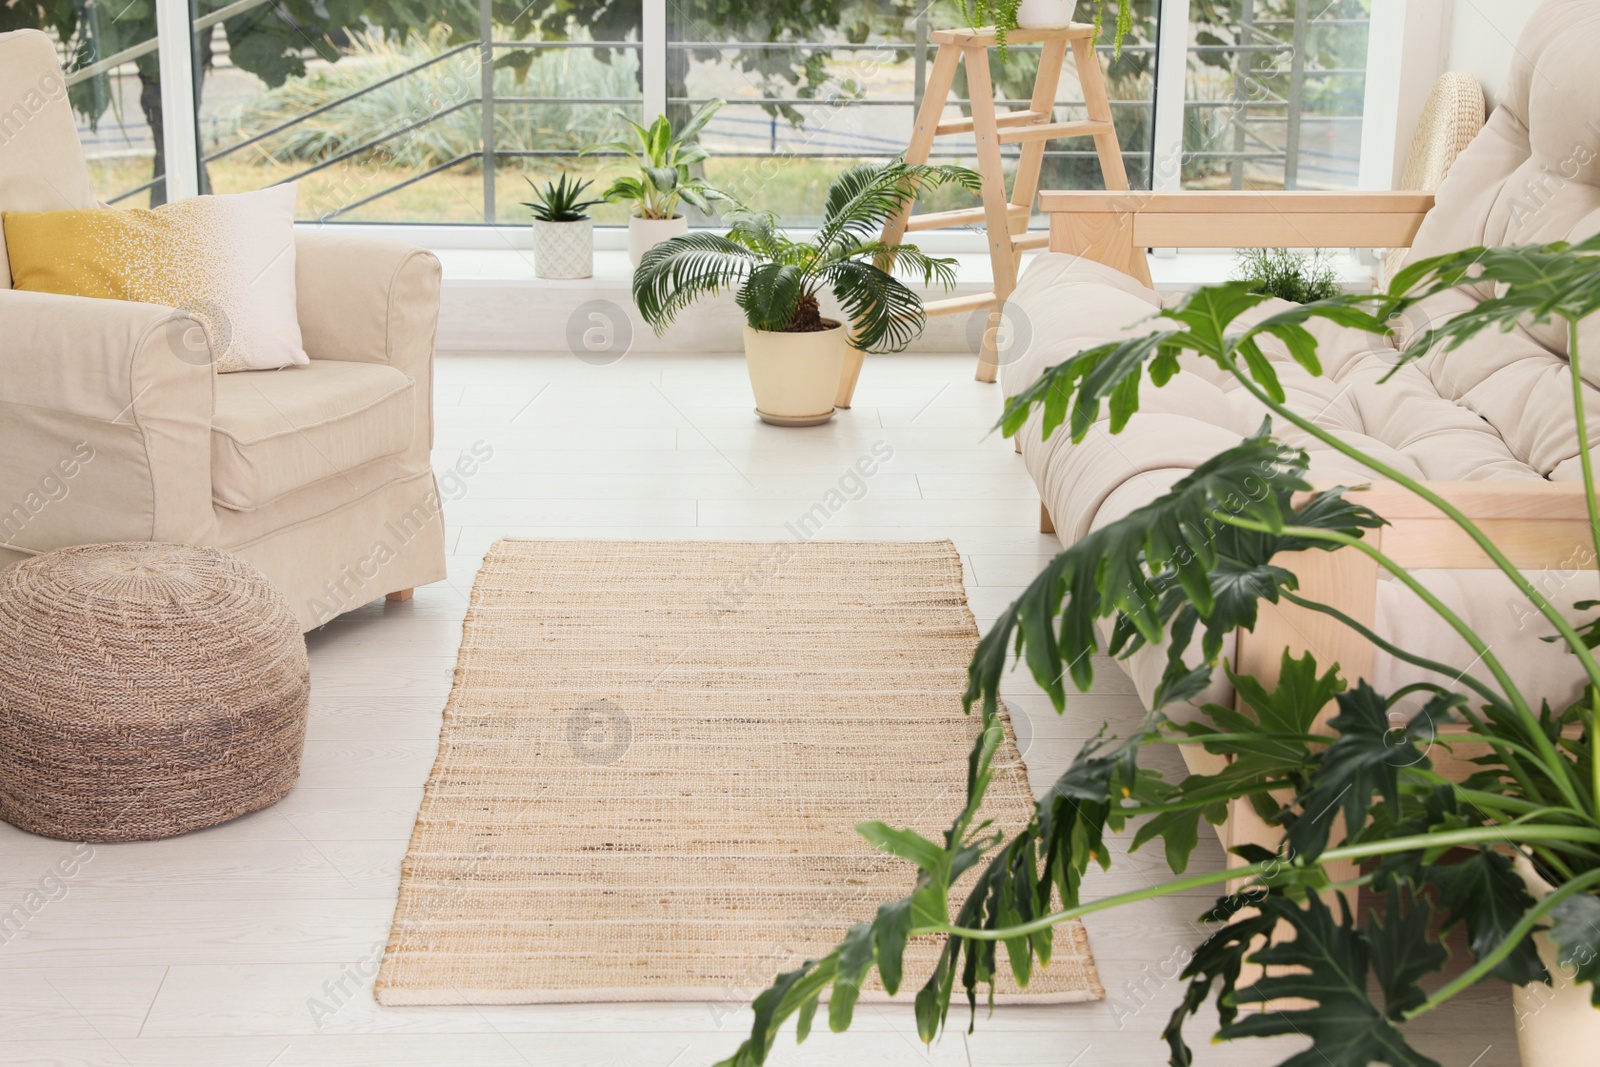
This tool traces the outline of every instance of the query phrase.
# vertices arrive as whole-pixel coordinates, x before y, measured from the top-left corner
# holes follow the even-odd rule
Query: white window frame
[[[157,32],[163,123],[163,149],[167,200],[171,202],[198,194],[199,159],[193,69],[193,41],[189,0],[156,0]]]

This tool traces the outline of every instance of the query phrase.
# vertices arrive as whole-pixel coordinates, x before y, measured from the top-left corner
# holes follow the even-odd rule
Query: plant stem
[[[1593,546],[1596,553],[1596,558],[1600,560],[1600,503],[1596,497],[1583,394],[1584,387],[1579,360],[1579,325],[1577,320],[1568,320],[1569,367],[1574,408],[1577,443]]]
[[[1593,684],[1600,687],[1600,664],[1565,618],[1548,602],[1484,532],[1463,512],[1427,486],[1349,444],[1273,399],[1246,374],[1241,372],[1230,357],[1228,361],[1230,371],[1241,384],[1265,406],[1305,432],[1390,481],[1401,485],[1427,501],[1454,521],[1507,576],[1517,588],[1554,627],[1576,655]],[[1592,500],[1594,492],[1591,481],[1586,490]]]
[[[1589,447],[1583,382],[1579,357],[1579,320],[1570,318],[1567,322],[1568,332],[1568,358],[1573,400],[1577,441],[1592,543],[1598,560],[1600,558],[1600,504],[1597,500]],[[1592,788],[1597,817],[1600,817],[1600,750],[1600,735],[1596,732],[1600,725],[1600,697],[1591,688],[1588,729],[1591,757]]]
[[[1505,826],[1435,832],[1329,849],[1310,865],[1318,866],[1342,860],[1356,860],[1407,851],[1445,849],[1456,846],[1532,841],[1566,844],[1577,842],[1600,844],[1600,829],[1550,826]],[[1275,860],[1193,876],[1132,891],[1058,911],[1029,922],[992,930],[956,927],[947,923],[912,929],[912,935],[945,934],[972,940],[999,941],[1036,933],[1075,918],[1129,904],[1257,875],[1289,861]]]
[[[1508,933],[1495,950],[1478,959],[1474,965],[1457,978],[1433,994],[1422,1004],[1406,1013],[1404,1019],[1408,1021],[1439,1006],[1484,978],[1530,934],[1541,918],[1562,900],[1595,885],[1600,883],[1600,870],[1589,872],[1565,883],[1527,911],[1522,918]]]
[[[1385,639],[1358,621],[1334,607],[1304,598],[1287,589],[1280,589],[1280,595],[1298,606],[1325,614],[1336,619],[1395,658],[1438,674],[1449,676],[1471,688],[1485,699],[1495,704],[1504,704],[1503,697],[1479,680],[1450,666],[1412,653]]]

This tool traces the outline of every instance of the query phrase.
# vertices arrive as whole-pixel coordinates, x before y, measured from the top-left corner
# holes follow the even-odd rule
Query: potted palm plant
[[[583,279],[593,276],[593,221],[585,209],[605,201],[599,198],[581,199],[592,182],[575,180],[570,174],[564,174],[556,181],[548,181],[541,187],[526,179],[534,189],[535,201],[522,203],[532,210],[536,275],[549,279]]]
[[[704,177],[694,174],[692,168],[709,157],[696,138],[725,101],[716,98],[702,105],[679,130],[674,130],[666,115],[658,116],[647,129],[618,111],[617,117],[631,128],[633,137],[596,146],[587,151],[621,152],[636,164],[636,172],[617,178],[603,193],[607,201],[632,205],[629,223],[629,248],[631,263],[637,268],[648,249],[688,231],[688,221],[678,208],[684,202],[709,215],[715,202],[734,203],[733,198],[711,185]]]
[[[753,1032],[724,1067],[765,1064],[781,1022],[796,1015],[801,1040],[830,989],[829,1026],[848,1028],[857,991],[872,969],[895,994],[908,937],[942,937],[944,953],[914,1003],[919,1034],[929,1042],[942,1030],[958,982],[971,1004],[1003,967],[1021,984],[1050,958],[1052,930],[1061,922],[1121,905],[1235,881],[1243,885],[1204,917],[1220,928],[1194,952],[1181,976],[1189,985],[1163,1035],[1175,1067],[1194,1062],[1183,1028],[1210,1000],[1217,1006],[1216,1041],[1298,1034],[1315,1044],[1286,1065],[1439,1067],[1408,1044],[1404,1025],[1480,982],[1498,978],[1518,987],[1519,1038],[1527,1067],[1588,1063],[1600,1039],[1600,669],[1600,619],[1572,624],[1474,521],[1429,487],[1291,407],[1260,342],[1274,337],[1308,373],[1322,374],[1311,319],[1378,333],[1419,301],[1468,285],[1498,294],[1417,335],[1399,359],[1443,358],[1481,331],[1553,323],[1566,333],[1584,497],[1596,556],[1600,556],[1600,512],[1588,448],[1578,324],[1600,309],[1600,237],[1576,245],[1468,250],[1416,263],[1397,275],[1387,295],[1341,295],[1242,323],[1241,316],[1268,298],[1242,281],[1200,290],[1160,315],[1165,329],[1092,348],[1051,369],[1009,402],[999,425],[1015,434],[1039,408],[1045,435],[1062,427],[1082,441],[1109,404],[1113,433],[1137,411],[1146,374],[1156,384],[1209,361],[1272,414],[1258,434],[1204,462],[1162,497],[1087,535],[1057,556],[981,641],[969,670],[966,707],[980,709],[983,726],[969,760],[968,798],[940,842],[874,821],[856,827],[871,844],[916,866],[912,891],[852,928],[836,951],[782,975],[755,1000]],[[1306,451],[1272,439],[1275,418],[1429,503],[1502,572],[1570,654],[1584,692],[1569,708],[1531,707],[1494,648],[1367,536],[1385,521],[1342,488],[1313,490]],[[1014,656],[1063,709],[1066,680],[1087,691],[1104,621],[1114,656],[1169,639],[1165,672],[1148,719],[1125,740],[1094,739],[1041,800],[1031,824],[1008,840],[978,815],[1004,733],[999,686]],[[1161,710],[1206,688],[1226,634],[1254,624],[1260,603],[1287,601],[1328,616],[1429,678],[1388,692],[1285,651],[1277,684],[1229,673],[1242,707],[1206,705],[1199,720],[1180,724]],[[1478,656],[1462,671],[1401,647],[1336,609],[1299,595],[1291,552],[1358,551],[1430,605]],[[1241,800],[1283,833],[1280,848],[1238,847],[1241,867],[1185,874],[1201,825]],[[1133,847],[1161,840],[1173,878],[1094,900],[1086,871],[1112,864],[1105,836],[1133,825]],[[1140,762],[1147,748],[1193,743],[1229,760],[1224,770],[1171,782]],[[1430,757],[1444,723],[1481,750],[1465,776],[1443,774]],[[1446,983],[1430,982],[1447,960],[1440,931],[1465,927],[1471,965]],[[1382,914],[1329,907],[1323,895],[1364,886],[1384,895]],[[1244,980],[1246,963],[1270,969]],[[1359,863],[1354,881],[1332,881]],[[963,876],[964,904],[951,890]]]
[[[912,245],[887,246],[878,237],[886,221],[916,197],[919,188],[951,183],[977,193],[980,177],[968,168],[895,163],[855,166],[835,178],[827,193],[823,221],[812,240],[798,240],[782,232],[771,214],[747,213],[736,216],[727,235],[697,232],[674,238],[646,252],[634,276],[633,295],[643,318],[660,332],[680,311],[702,297],[733,289],[746,318],[744,346],[758,416],[768,423],[791,426],[820,424],[833,418],[848,360],[855,371],[864,352],[900,351],[921,332],[925,319],[920,297],[892,274],[902,266],[924,285],[953,286],[955,279],[954,259],[931,258]],[[850,320],[849,326],[823,316],[818,296],[830,290]]]

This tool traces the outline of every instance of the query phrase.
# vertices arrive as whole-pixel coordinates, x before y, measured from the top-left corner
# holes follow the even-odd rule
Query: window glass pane
[[[885,160],[905,151],[934,50],[927,43],[929,29],[956,26],[959,15],[954,4],[926,5],[915,0],[844,0],[832,5],[696,3],[668,4],[668,93],[670,113],[676,118],[710,97],[729,101],[701,138],[713,157],[705,165],[707,177],[755,207],[777,211],[789,225],[814,224],[819,218],[824,190],[841,169],[860,160]],[[1135,185],[1146,184],[1152,93],[1152,0],[1139,0],[1138,28],[1115,59],[1108,44],[1100,58],[1109,66],[1108,87],[1130,177]],[[1050,141],[1040,187],[1091,188],[1101,185],[1092,140]],[[990,52],[1000,110],[1027,108],[1038,63],[1037,48],[1015,46],[1004,59]],[[1056,119],[1083,118],[1082,96],[1069,59],[1058,89]],[[972,137],[942,137],[935,147],[935,159],[975,166]],[[959,77],[945,116],[954,119],[968,114],[965,72]],[[964,194],[943,191],[929,209],[970,204]],[[1005,155],[1012,162],[1021,148],[1007,145]]]
[[[0,7],[0,32],[23,29],[42,29],[56,44],[95,193],[100,199],[125,206],[147,206],[165,202],[159,61],[153,0],[125,0],[110,6],[22,1]]]
[[[1350,188],[1357,185],[1371,0],[1221,0],[1193,5],[1186,105],[1184,185],[1205,188]]]
[[[481,28],[476,3],[316,5],[264,3],[239,13],[237,2],[208,15],[216,0],[203,0],[195,24],[196,66],[200,73],[199,135],[208,190],[233,193],[296,179],[300,218],[339,221],[481,224],[492,219],[484,179]],[[577,152],[622,132],[616,109],[638,116],[640,95],[640,0],[581,5],[494,3],[493,221],[526,222],[529,178],[540,180],[565,169],[603,170],[604,160],[576,161]],[[620,221],[623,209],[607,207],[593,212],[600,221]],[[343,22],[325,12],[345,12]]]

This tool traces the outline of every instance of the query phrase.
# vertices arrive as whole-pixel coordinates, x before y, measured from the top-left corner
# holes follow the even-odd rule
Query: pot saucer
[[[772,425],[791,427],[800,427],[824,424],[832,419],[835,413],[834,408],[823,414],[803,416],[784,416],[770,414],[763,412],[758,408],[754,410],[761,420]]]

